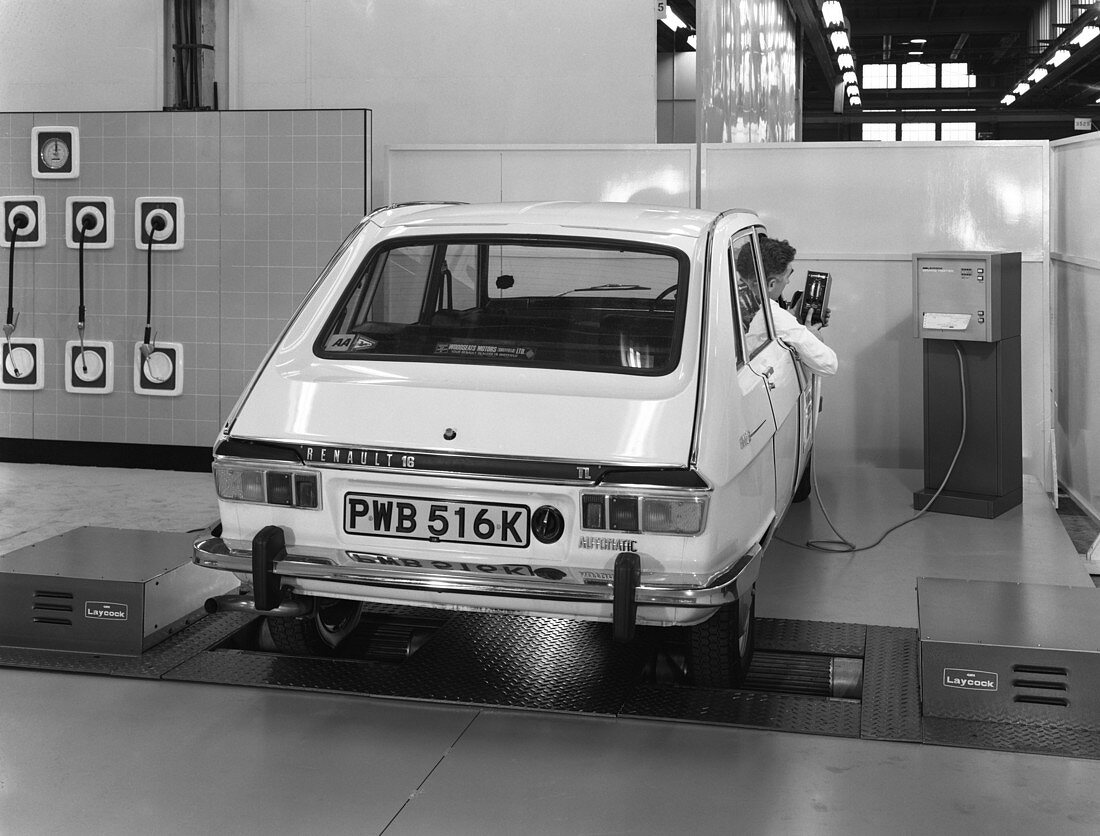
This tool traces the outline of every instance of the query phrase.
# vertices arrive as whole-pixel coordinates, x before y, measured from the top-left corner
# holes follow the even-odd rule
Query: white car
[[[741,209],[721,213],[630,204],[552,203],[483,205],[421,204],[390,207],[369,214],[342,244],[236,404],[213,450],[220,519],[193,547],[196,564],[239,574],[248,593],[216,600],[209,606],[265,613],[277,648],[289,653],[322,652],[353,630],[365,604],[400,604],[451,610],[502,611],[612,623],[615,640],[630,640],[637,624],[676,627],[689,634],[687,664],[696,684],[731,687],[741,681],[751,654],[755,587],[763,552],[805,473],[813,435],[812,381],[790,350],[774,337],[760,275],[758,217]]]

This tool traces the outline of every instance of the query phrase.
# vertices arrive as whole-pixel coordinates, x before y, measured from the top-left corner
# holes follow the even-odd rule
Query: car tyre
[[[796,503],[804,501],[809,497],[812,490],[812,473],[811,475],[812,460],[808,460],[800,480],[792,497],[792,501]]]
[[[690,628],[690,670],[692,682],[698,687],[717,688],[736,688],[742,684],[747,674],[753,650],[755,634],[755,584],[749,595],[729,604],[723,605],[709,620]]]

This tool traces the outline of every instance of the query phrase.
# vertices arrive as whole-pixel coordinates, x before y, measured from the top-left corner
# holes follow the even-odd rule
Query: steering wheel
[[[678,284],[672,284],[664,289],[655,297],[651,300],[649,308],[651,312],[655,311],[658,303],[670,295],[676,292],[678,288]]]

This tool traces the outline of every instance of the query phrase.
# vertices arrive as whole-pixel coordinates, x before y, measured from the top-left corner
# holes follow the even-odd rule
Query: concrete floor
[[[0,669],[0,834],[104,833],[551,834],[790,833],[1100,833],[1100,761],[670,723],[446,706],[345,696]],[[759,590],[758,616],[915,626],[917,576],[990,579],[1093,586],[1083,563],[1036,482],[1027,483],[1024,505],[993,521],[931,514],[897,531],[875,550],[853,554],[816,553],[778,542],[769,549]],[[199,528],[215,516],[210,475],[0,464],[0,555],[82,524],[183,531]],[[845,536],[861,545],[906,516],[921,474],[914,471],[849,469],[819,474],[819,485],[833,521]],[[832,537],[819,510],[807,502],[793,509],[780,533],[791,542]]]

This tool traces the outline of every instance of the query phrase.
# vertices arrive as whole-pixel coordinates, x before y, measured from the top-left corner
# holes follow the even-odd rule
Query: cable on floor
[[[811,458],[810,471],[813,494],[830,528],[838,539],[834,540],[809,540],[801,544],[776,536],[780,541],[797,548],[836,553],[856,553],[870,550],[878,546],[893,532],[923,516],[943,491],[952,474],[966,439],[967,429],[966,385],[965,364],[959,343],[955,340],[953,344],[958,358],[962,415],[962,423],[960,439],[944,479],[928,502],[914,515],[886,529],[874,542],[864,546],[858,546],[839,532],[832,520],[822,500],[817,480],[814,458]],[[817,440],[815,432],[815,444]]]

